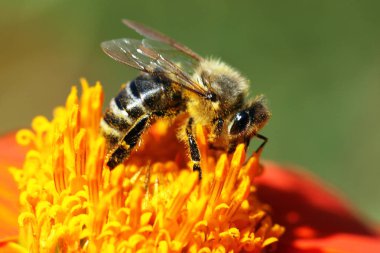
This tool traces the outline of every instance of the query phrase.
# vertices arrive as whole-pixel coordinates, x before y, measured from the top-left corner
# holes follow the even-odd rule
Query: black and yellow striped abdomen
[[[146,74],[142,74],[122,88],[118,95],[111,100],[109,108],[106,111],[101,122],[101,130],[107,141],[108,150],[116,150],[115,154],[111,154],[110,160],[114,159],[115,166],[129,155],[130,150],[125,151],[132,146],[123,138],[131,138],[134,136],[130,136],[133,132],[133,127],[139,127],[139,121],[143,119],[144,127],[155,117],[163,117],[169,115],[174,115],[179,113],[184,109],[185,105],[181,95],[181,91],[174,85],[163,79]],[[121,150],[117,151],[118,147]]]

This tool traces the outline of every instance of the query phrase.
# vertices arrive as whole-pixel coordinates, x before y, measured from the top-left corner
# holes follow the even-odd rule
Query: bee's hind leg
[[[149,119],[152,115],[148,114],[140,117],[121,140],[117,146],[117,148],[112,151],[108,157],[107,165],[111,170],[124,161],[128,157],[132,150],[140,139],[142,134],[146,128],[148,124]]]
[[[193,171],[197,171],[198,173],[199,179],[202,179],[202,170],[200,164],[200,152],[197,144],[193,134],[193,118],[189,118],[186,128],[186,134],[188,142],[190,153],[190,157],[193,163]]]

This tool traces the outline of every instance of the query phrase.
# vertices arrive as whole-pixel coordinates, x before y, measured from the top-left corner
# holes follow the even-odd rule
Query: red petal
[[[279,248],[279,252],[350,252],[354,253],[359,252],[380,252],[380,237],[376,232],[356,216],[354,211],[350,208],[348,203],[340,196],[324,185],[314,176],[305,172],[290,170],[268,162],[265,167],[265,172],[257,181],[259,188],[258,192],[261,199],[271,205],[275,222],[285,226],[286,232],[284,236],[280,239]]]
[[[18,226],[17,219],[19,212],[19,201],[18,203],[19,192],[16,184],[8,170],[9,166],[21,166],[23,160],[25,156],[26,149],[21,147],[16,143],[14,134],[9,134],[0,138],[0,180],[1,178],[0,188],[0,243],[14,238],[18,236]]]

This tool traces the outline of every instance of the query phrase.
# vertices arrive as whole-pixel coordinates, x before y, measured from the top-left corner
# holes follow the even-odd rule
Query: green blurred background
[[[80,77],[85,77],[92,83],[98,80],[105,86],[106,102],[118,91],[120,84],[134,77],[137,72],[113,61],[102,53],[99,46],[100,42],[114,38],[139,36],[121,24],[121,18],[133,19],[153,27],[177,39],[203,55],[218,56],[238,69],[251,80],[253,94],[264,93],[268,98],[274,116],[262,133],[271,138],[264,153],[265,158],[287,164],[294,164],[312,171],[334,186],[351,200],[364,216],[380,223],[380,114],[380,1],[327,0],[313,1],[296,0],[280,1],[134,1],[75,1],[71,0],[9,1],[1,0],[0,5],[0,106],[1,116],[0,133],[5,133],[22,127],[28,127],[33,117],[39,113],[50,117],[53,108],[64,103],[71,85],[78,84]]]

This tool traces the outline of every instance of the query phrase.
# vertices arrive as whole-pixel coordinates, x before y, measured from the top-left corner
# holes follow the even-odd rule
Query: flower
[[[265,248],[273,247],[283,233],[285,229],[272,221],[269,206],[257,199],[254,180],[261,172],[258,154],[254,155],[245,161],[245,145],[239,145],[233,155],[221,154],[217,155],[208,149],[205,130],[199,125],[196,134],[202,158],[203,178],[199,181],[198,174],[188,170],[186,152],[176,140],[174,130],[179,122],[158,121],[149,128],[138,148],[124,164],[117,166],[112,172],[104,165],[107,158],[104,138],[99,132],[103,95],[100,83],[91,87],[82,79],[82,94],[79,100],[75,86],[68,96],[65,107],[55,108],[53,120],[49,121],[43,116],[36,117],[32,123],[32,130],[24,129],[17,132],[16,139],[19,144],[28,148],[25,160],[21,168],[14,166],[9,169],[17,183],[20,193],[19,197],[21,208],[18,216],[19,234],[18,246],[33,252],[188,252],[210,252],[241,251],[260,252]]]
[[[254,154],[245,162],[244,146],[240,145],[233,155],[217,154],[207,148],[205,133],[201,127],[197,127],[197,139],[201,151],[204,176],[201,181],[188,169],[186,152],[173,134],[181,119],[175,122],[159,121],[151,126],[137,149],[125,163],[117,167],[111,172],[103,166],[106,155],[104,141],[98,130],[103,96],[100,84],[91,87],[82,79],[82,94],[79,100],[76,88],[72,89],[65,106],[55,109],[52,122],[40,116],[33,119],[32,130],[20,130],[16,135],[18,143],[24,145],[26,149],[16,145],[13,134],[0,138],[0,170],[1,176],[0,193],[0,224],[6,224],[0,228],[0,252],[93,252],[97,251],[122,252],[181,252],[272,251],[277,245],[277,252],[380,252],[380,236],[356,217],[343,201],[314,178],[304,172],[290,171],[272,163],[266,163],[264,173],[259,162],[259,154]],[[11,166],[10,171],[18,184],[13,183],[6,167]],[[19,193],[20,209],[16,204]]]

